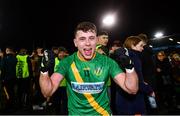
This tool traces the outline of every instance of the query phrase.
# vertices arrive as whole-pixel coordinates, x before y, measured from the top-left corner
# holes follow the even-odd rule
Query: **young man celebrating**
[[[96,34],[97,34],[96,26],[90,22],[82,22],[76,27],[75,32],[74,44],[78,49],[78,51],[62,60],[58,65],[55,73],[51,75],[51,77],[48,76],[48,69],[52,66],[48,58],[52,55],[47,53],[49,52],[45,49],[44,59],[43,57],[41,70],[40,81],[41,90],[44,96],[47,97],[51,96],[57,89],[59,85],[63,78],[66,78],[67,82],[68,104],[68,109],[69,115],[111,115],[111,112],[109,104],[109,100],[107,92],[107,82],[111,76],[115,82],[124,90],[130,94],[136,94],[138,87],[138,80],[137,75],[134,70],[132,63],[130,62],[127,63],[126,68],[127,72],[125,73],[121,70],[116,62],[108,57],[95,52],[96,48],[97,40]],[[126,57],[126,60],[130,61],[129,57]]]

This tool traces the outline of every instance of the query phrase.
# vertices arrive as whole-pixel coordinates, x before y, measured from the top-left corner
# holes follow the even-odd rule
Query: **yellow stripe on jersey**
[[[84,95],[88,101],[91,106],[99,113],[102,115],[109,115],[109,113],[96,102],[93,96],[89,93],[84,93]],[[75,63],[74,61],[71,65],[71,68],[75,77],[77,82],[82,83],[83,83],[83,81],[81,77],[75,64]]]

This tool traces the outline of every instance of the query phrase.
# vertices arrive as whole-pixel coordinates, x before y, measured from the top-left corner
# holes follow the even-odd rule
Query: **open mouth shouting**
[[[84,53],[85,56],[92,56],[92,48],[87,48],[83,49]]]

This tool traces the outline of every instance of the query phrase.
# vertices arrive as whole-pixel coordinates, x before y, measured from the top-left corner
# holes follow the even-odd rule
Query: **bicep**
[[[59,73],[53,73],[51,77],[51,79],[53,87],[53,93],[56,91],[59,86],[60,82],[63,80],[64,76]]]
[[[126,87],[125,86],[125,73],[123,72],[118,74],[113,78],[113,79],[117,85],[121,87],[123,90],[127,91]]]

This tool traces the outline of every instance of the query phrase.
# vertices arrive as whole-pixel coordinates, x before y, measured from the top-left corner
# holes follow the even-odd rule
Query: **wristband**
[[[48,71],[44,72],[40,71],[41,74],[46,75],[48,74]]]
[[[132,73],[134,71],[134,67],[131,69],[125,69],[127,73]]]

